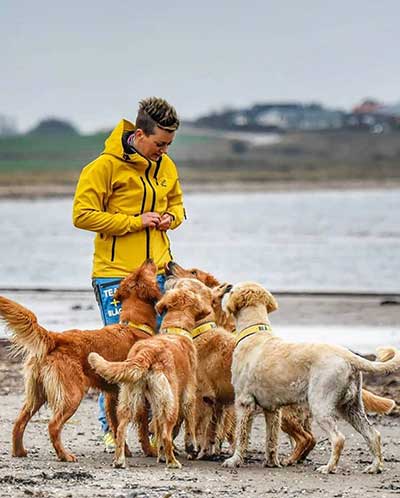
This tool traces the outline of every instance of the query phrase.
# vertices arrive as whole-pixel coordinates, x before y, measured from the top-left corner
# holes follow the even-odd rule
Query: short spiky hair
[[[156,126],[164,130],[171,132],[175,131],[178,129],[180,122],[174,107],[170,105],[167,101],[161,98],[153,97],[148,98],[140,101],[138,113],[136,121],[136,127],[142,129],[145,134],[149,135],[153,133]]]

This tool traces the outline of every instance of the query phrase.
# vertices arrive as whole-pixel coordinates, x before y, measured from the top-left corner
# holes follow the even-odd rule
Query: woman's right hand
[[[148,227],[151,228],[156,228],[160,222],[161,221],[161,217],[159,213],[155,212],[146,212],[141,215],[143,229]]]

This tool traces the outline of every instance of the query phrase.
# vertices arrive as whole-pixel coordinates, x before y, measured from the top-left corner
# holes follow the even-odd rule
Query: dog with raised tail
[[[121,319],[125,324],[110,325],[97,330],[69,330],[61,333],[49,331],[39,324],[34,313],[8,298],[0,296],[0,317],[12,335],[11,341],[14,354],[22,354],[25,358],[24,368],[25,382],[25,402],[14,424],[12,440],[12,455],[16,457],[25,457],[27,453],[23,443],[24,432],[28,423],[43,404],[48,403],[53,413],[48,428],[51,441],[58,457],[62,461],[73,462],[77,460],[75,455],[65,449],[61,440],[61,432],[64,425],[76,411],[89,388],[94,388],[105,392],[106,415],[110,426],[115,435],[118,424],[116,410],[118,394],[118,386],[107,382],[90,367],[87,358],[89,353],[94,350],[109,360],[124,360],[133,344],[140,340],[147,339],[151,336],[156,325],[156,313],[153,305],[162,296],[156,280],[157,268],[152,260],[147,260],[135,271],[123,280],[115,296],[122,304]],[[129,454],[127,446],[124,450]]]
[[[236,444],[234,455],[223,463],[227,467],[237,467],[242,463],[247,446],[253,416],[256,408],[260,407],[264,411],[267,433],[266,437],[265,466],[279,466],[277,448],[280,423],[280,408],[295,403],[308,403],[314,419],[329,438],[331,445],[331,454],[328,463],[318,468],[318,472],[327,473],[335,472],[346,439],[337,427],[336,418],[340,417],[348,422],[365,439],[373,456],[373,462],[364,471],[370,473],[382,472],[383,464],[380,434],[370,423],[366,416],[362,399],[362,372],[371,372],[383,375],[400,370],[400,352],[394,347],[378,348],[377,362],[372,362],[359,356],[340,346],[317,343],[296,343],[284,341],[273,333],[268,315],[278,307],[274,297],[259,284],[252,282],[242,282],[232,287],[225,295],[222,303],[225,311],[234,317],[236,324],[236,344],[232,364],[232,381],[235,393],[235,405],[237,421]]]
[[[196,445],[194,413],[195,408],[197,356],[191,333],[196,321],[211,313],[211,306],[190,290],[173,289],[166,292],[155,308],[161,314],[166,312],[161,325],[161,334],[148,340],[134,345],[125,361],[119,362],[110,362],[94,352],[89,355],[89,362],[95,370],[109,382],[120,383],[121,387],[118,410],[119,427],[117,431],[115,459],[113,463],[115,467],[125,467],[126,463],[123,449],[128,424],[132,421],[139,425],[143,423],[142,413],[146,404],[150,404],[152,415],[152,425],[157,446],[156,455],[143,447],[147,445],[148,433],[142,436],[141,442],[146,455],[158,456],[158,461],[164,457],[168,468],[181,468],[181,464],[175,457],[173,443],[174,430],[179,429],[181,422],[185,421],[185,449],[189,454]],[[212,292],[204,286],[205,292]]]
[[[197,440],[200,445],[199,458],[218,455],[221,450],[222,441],[226,439],[232,447],[234,443],[235,415],[233,410],[234,396],[234,390],[231,381],[231,371],[232,357],[235,347],[235,335],[227,332],[235,328],[234,318],[222,311],[222,301],[224,294],[233,287],[228,284],[221,284],[212,274],[197,268],[183,268],[178,263],[171,261],[166,266],[165,271],[168,276],[167,286],[185,285],[184,280],[189,279],[196,279],[212,289],[212,306],[214,313],[214,317],[207,317],[196,324],[194,343],[197,349],[198,361],[198,403],[199,407],[196,411],[196,426]],[[283,465],[290,465],[304,460],[317,443],[311,428],[312,416],[306,404],[294,404],[281,408],[281,428],[288,436],[292,444],[292,453],[282,460]],[[391,412],[395,406],[395,402],[391,399],[378,396],[362,388],[362,397],[365,410],[369,413],[374,413],[386,414]],[[216,328],[209,326],[215,318]]]

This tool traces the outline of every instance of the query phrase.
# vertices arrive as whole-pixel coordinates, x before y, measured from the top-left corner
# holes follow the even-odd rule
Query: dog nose
[[[223,294],[224,295],[232,290],[233,286],[234,285],[228,284],[225,288]]]
[[[165,268],[167,275],[170,274],[172,274],[173,270],[173,267],[176,265],[174,261],[172,261],[172,260],[165,264]]]

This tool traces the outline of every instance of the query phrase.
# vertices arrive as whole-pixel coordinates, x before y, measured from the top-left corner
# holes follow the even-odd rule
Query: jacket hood
[[[106,140],[105,143],[105,147],[102,154],[109,154],[120,159],[125,161],[136,162],[141,159],[147,163],[147,160],[137,152],[131,154],[127,154],[124,149],[123,145],[122,140],[123,135],[127,132],[133,132],[135,129],[135,125],[127,120],[122,119],[114,129]]]

